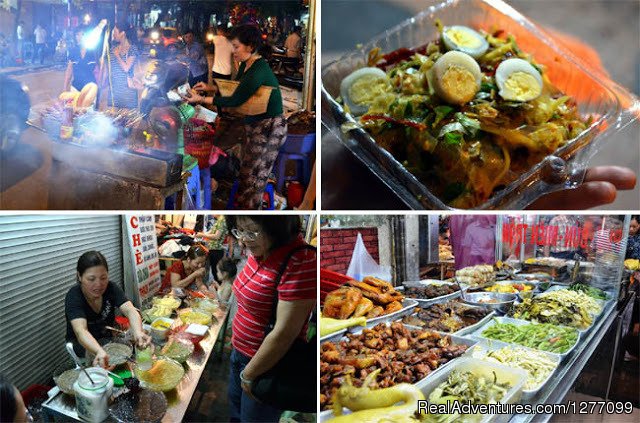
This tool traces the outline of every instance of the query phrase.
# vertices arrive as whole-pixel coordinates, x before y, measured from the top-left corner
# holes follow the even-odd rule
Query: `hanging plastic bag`
[[[358,234],[356,242],[349,267],[346,275],[361,282],[364,277],[371,276],[387,281],[391,281],[391,270],[389,266],[381,266],[374,260],[368,252],[364,244],[361,233]]]

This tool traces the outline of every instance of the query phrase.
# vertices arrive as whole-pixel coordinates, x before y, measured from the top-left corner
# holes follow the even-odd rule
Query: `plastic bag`
[[[356,242],[349,267],[346,275],[361,282],[364,277],[371,276],[387,281],[391,281],[391,271],[390,266],[381,266],[374,260],[368,252],[364,244],[361,233],[358,233]]]

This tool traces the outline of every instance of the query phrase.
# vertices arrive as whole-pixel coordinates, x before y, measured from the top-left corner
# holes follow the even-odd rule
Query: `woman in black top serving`
[[[75,352],[82,357],[86,352],[95,355],[92,365],[104,367],[109,367],[109,356],[96,340],[111,336],[105,326],[113,326],[115,322],[115,312],[116,306],[129,320],[134,339],[139,346],[144,347],[150,344],[151,338],[143,331],[141,317],[131,302],[120,288],[108,279],[108,265],[104,256],[99,251],[88,251],[79,258],[77,266],[77,272],[78,284],[69,290],[65,299],[65,314],[67,325],[66,340],[73,342]]]

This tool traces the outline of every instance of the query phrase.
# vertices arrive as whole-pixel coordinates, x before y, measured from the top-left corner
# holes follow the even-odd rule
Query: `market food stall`
[[[537,245],[539,230],[549,234],[556,231],[549,216],[500,216],[492,262],[459,268],[448,280],[413,280],[402,277],[413,272],[399,267],[419,265],[406,253],[406,243],[395,243],[393,280],[385,281],[364,275],[361,281],[325,270],[321,271],[321,289],[324,293],[321,322],[321,421],[330,421],[344,413],[343,421],[358,421],[366,417],[397,420],[442,421],[447,418],[475,419],[468,411],[436,409],[418,411],[418,400],[426,400],[432,404],[445,404],[449,401],[470,401],[474,404],[521,404],[520,408],[508,410],[502,418],[514,422],[547,421],[555,414],[579,414],[566,403],[569,393],[585,372],[598,371],[597,388],[589,387],[588,393],[607,402],[603,413],[631,413],[636,403],[617,401],[612,393],[620,358],[620,339],[633,306],[634,294],[628,290],[627,277],[623,274],[624,244],[630,216],[591,216],[599,224],[594,232],[585,231],[589,226],[584,222],[577,226],[581,231],[575,245],[589,245],[591,261],[553,258],[539,255],[521,257],[514,243],[523,246]],[[418,216],[387,216],[393,228],[405,229],[403,233],[377,239],[379,246],[391,240],[411,238]],[[402,313],[379,316],[368,314],[368,303],[387,305],[408,300],[418,303]],[[512,228],[524,236],[516,241],[505,234],[513,233],[509,225],[515,222],[523,226]],[[331,243],[333,250],[345,248],[354,242],[344,241],[345,247]],[[327,239],[321,230],[321,252]],[[321,257],[321,267],[326,267],[326,252]],[[499,418],[483,416],[488,421]]]
[[[164,348],[167,344],[167,340],[159,341],[157,337],[155,343],[158,355],[165,353],[173,360],[179,359],[179,369],[167,366],[159,368],[167,373],[176,372],[183,375],[176,380],[168,381],[168,385],[163,386],[142,373],[133,371],[136,365],[127,361],[113,370],[117,374],[126,373],[129,368],[129,374],[134,373],[144,380],[140,384],[142,391],[136,391],[135,383],[131,384],[125,382],[125,386],[113,390],[114,399],[109,408],[111,421],[139,421],[151,419],[153,421],[171,422],[182,421],[191,400],[209,359],[220,330],[226,320],[227,311],[216,307],[214,312],[208,316],[209,323],[204,335],[183,336],[181,343],[189,346],[189,338],[198,342],[196,347],[187,347],[193,351],[189,354],[184,354],[180,351],[169,351]],[[59,387],[55,387],[49,394],[50,398],[42,404],[42,408],[47,420],[56,421],[83,421],[78,415],[74,395],[70,395],[61,391]],[[127,393],[132,391],[140,398],[149,395],[147,389],[152,392],[159,392],[166,397],[165,401],[157,401],[161,409],[145,408],[139,405],[138,400],[131,400],[127,398]],[[177,317],[166,330],[181,333],[180,328],[184,323]],[[178,314],[191,313],[190,309],[186,308],[177,310]],[[194,315],[184,319],[193,318],[197,319],[208,314],[200,312],[202,315]],[[127,411],[128,401],[132,401],[133,406]],[[152,333],[156,328],[153,323],[149,326]],[[125,401],[125,406],[120,406],[120,401]],[[206,317],[200,323],[206,323]],[[156,362],[164,360],[160,357]],[[160,380],[163,376],[157,376]],[[182,331],[188,330],[183,327]]]

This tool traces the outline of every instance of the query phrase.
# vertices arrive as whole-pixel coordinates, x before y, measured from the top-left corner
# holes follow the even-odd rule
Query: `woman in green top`
[[[228,232],[225,217],[224,215],[214,215],[215,221],[209,232],[201,232],[196,235],[208,241],[209,253],[208,259],[213,276],[217,281],[216,268],[217,264],[224,255],[224,245]]]
[[[193,90],[214,91],[214,97],[201,96],[193,92],[188,102],[214,105],[220,107],[237,107],[245,103],[262,85],[276,87],[271,92],[266,113],[260,115],[248,116],[244,118],[246,138],[240,173],[237,201],[240,209],[259,209],[262,202],[262,195],[280,148],[287,137],[287,123],[283,113],[282,98],[278,82],[268,63],[258,52],[262,42],[261,33],[257,27],[250,25],[241,25],[232,29],[229,37],[233,47],[234,59],[241,62],[236,78],[240,83],[231,97],[217,96],[217,88],[201,83],[197,84]]]

